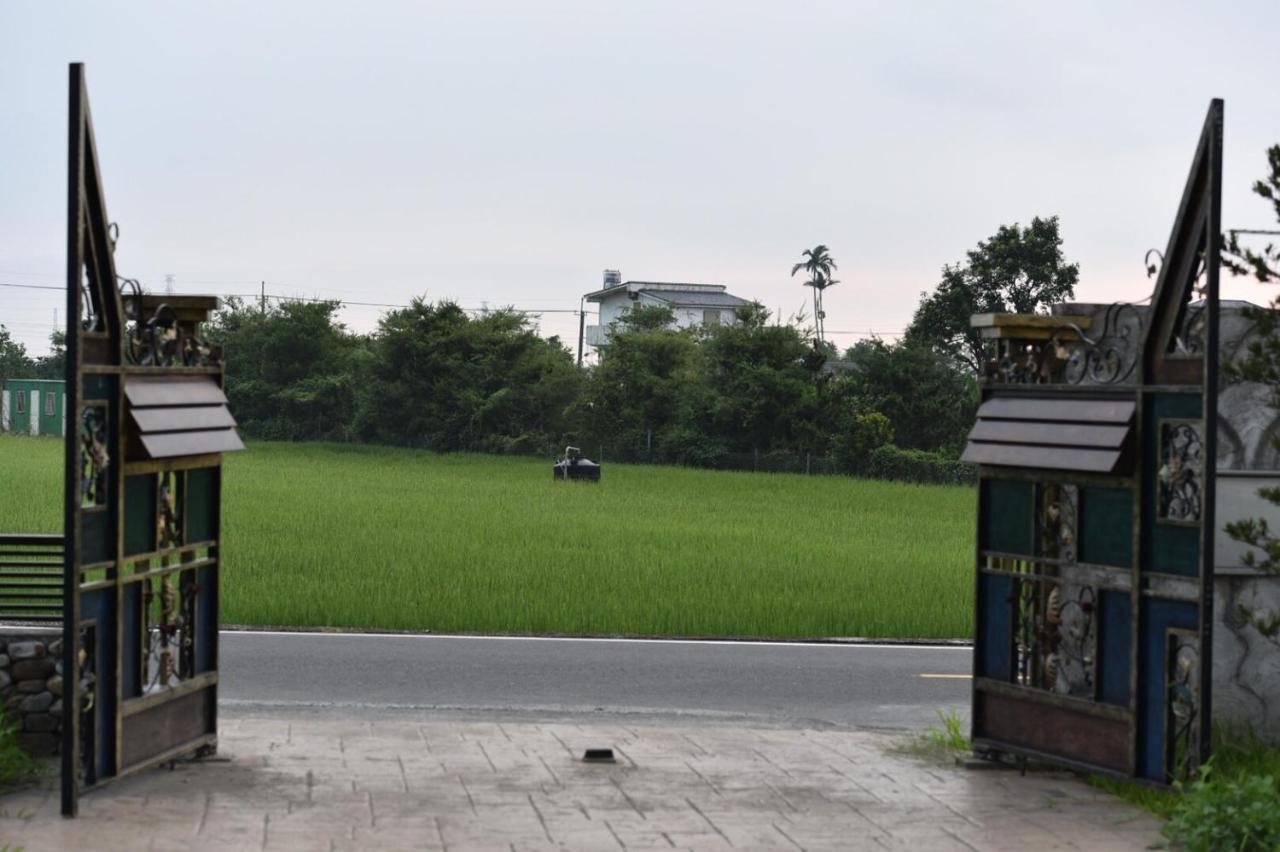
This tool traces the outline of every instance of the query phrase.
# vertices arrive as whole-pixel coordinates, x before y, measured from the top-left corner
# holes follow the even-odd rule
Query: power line
[[[265,294],[266,298],[281,302],[296,301],[314,303],[335,302],[345,306],[375,307],[401,309],[410,308],[409,304],[354,301],[339,298],[329,299],[313,297],[289,296],[274,294]],[[535,315],[559,313],[576,315],[580,312],[575,309],[561,309],[543,308],[523,309],[508,306],[499,308],[461,308],[465,311],[476,313],[496,312],[502,310],[528,315]],[[0,282],[0,286],[13,288],[58,291],[66,291],[63,286]],[[221,293],[222,297],[229,298],[258,299],[260,294],[231,293]]]
[[[25,289],[53,290],[64,291],[66,287],[62,286],[12,283],[0,282],[0,286]]]
[[[276,294],[265,294],[265,298],[283,302],[292,301],[314,303],[336,302],[343,306],[403,309],[410,308],[409,304],[355,301],[338,298],[328,299],[315,297],[287,296]],[[539,316],[543,314],[565,314],[576,315],[580,313],[577,309],[533,308],[525,309],[509,306],[500,308],[461,308],[468,313],[486,313],[504,310],[530,316]],[[827,334],[848,335],[865,335],[899,337],[905,335],[903,331],[851,330],[824,330]],[[13,288],[61,291],[66,289],[62,286],[0,282],[0,286]],[[222,297],[227,298],[258,299],[261,294],[235,293],[221,293]]]

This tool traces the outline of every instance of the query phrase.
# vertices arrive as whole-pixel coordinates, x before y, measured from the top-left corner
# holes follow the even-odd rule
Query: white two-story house
[[[637,305],[658,305],[670,308],[674,314],[674,328],[685,328],[698,325],[733,324],[737,322],[736,310],[750,302],[727,292],[726,286],[719,285],[638,281],[621,281],[621,275],[615,270],[606,270],[604,274],[604,287],[585,295],[585,301],[599,304],[599,324],[585,326],[585,342],[595,348],[607,342],[611,325]]]

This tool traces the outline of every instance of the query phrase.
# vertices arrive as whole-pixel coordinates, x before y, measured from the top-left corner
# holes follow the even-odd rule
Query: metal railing
[[[0,533],[0,621],[61,623],[63,611],[64,539],[60,534],[16,534]]]

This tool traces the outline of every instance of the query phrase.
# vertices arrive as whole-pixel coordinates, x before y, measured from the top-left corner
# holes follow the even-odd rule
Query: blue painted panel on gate
[[[1137,775],[1159,782],[1165,782],[1165,722],[1166,710],[1165,681],[1166,677],[1165,644],[1166,629],[1173,628],[1199,630],[1198,606],[1194,603],[1156,598],[1142,600],[1141,631],[1139,654],[1139,693],[1138,700],[1139,745],[1137,757]]]
[[[1013,581],[1008,575],[982,574],[979,580],[979,630],[977,638],[978,644],[976,659],[978,675],[1007,682],[1012,679],[1011,644],[1011,605]]]
[[[1101,649],[1099,656],[1099,699],[1105,703],[1127,706],[1130,698],[1131,651],[1132,645],[1131,634],[1132,624],[1131,597],[1127,592],[1103,591],[1100,596],[1098,617]]]

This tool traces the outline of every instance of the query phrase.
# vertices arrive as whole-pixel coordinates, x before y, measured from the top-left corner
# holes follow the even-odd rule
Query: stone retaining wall
[[[5,717],[18,731],[18,742],[30,755],[47,756],[57,753],[60,742],[62,707],[62,666],[60,658],[62,642],[58,633],[52,632],[45,634],[24,634],[0,635],[0,699],[3,703]]]

